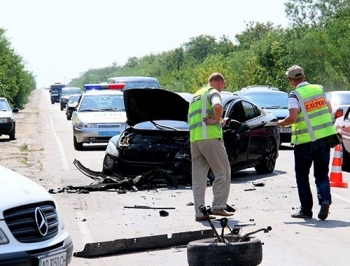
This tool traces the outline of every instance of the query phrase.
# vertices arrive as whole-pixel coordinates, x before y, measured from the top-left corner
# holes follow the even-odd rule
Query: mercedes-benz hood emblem
[[[42,236],[46,236],[48,232],[48,224],[44,211],[39,207],[38,206],[35,210],[35,219],[38,231],[39,231]]]

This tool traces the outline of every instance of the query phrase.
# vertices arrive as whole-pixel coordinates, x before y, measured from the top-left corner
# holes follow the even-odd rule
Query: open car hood
[[[181,96],[173,92],[162,89],[136,88],[134,89],[124,90],[124,101],[128,125],[133,126],[141,122],[156,120],[174,120],[187,122],[189,103]]]

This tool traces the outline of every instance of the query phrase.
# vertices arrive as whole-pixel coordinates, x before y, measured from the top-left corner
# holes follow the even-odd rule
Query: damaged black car
[[[161,89],[132,89],[124,91],[124,99],[128,128],[118,135],[111,138],[106,148],[102,171],[103,175],[116,175],[120,176],[143,175],[150,173],[168,174],[187,183],[191,184],[191,161],[189,137],[189,130],[187,122],[189,103],[177,93]],[[253,167],[259,175],[274,172],[280,141],[276,123],[276,117],[266,112],[249,100],[229,93],[221,93],[224,105],[224,118],[228,119],[223,131],[223,136],[231,167],[233,172],[248,168]]]

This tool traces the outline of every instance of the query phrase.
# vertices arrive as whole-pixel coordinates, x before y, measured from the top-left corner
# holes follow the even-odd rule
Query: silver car
[[[78,150],[82,150],[84,143],[107,143],[111,137],[116,135],[123,131],[126,127],[126,116],[123,97],[123,92],[116,90],[105,90],[95,90],[84,92],[76,108],[75,107],[72,114],[73,136],[74,149]]]
[[[350,91],[342,90],[344,91],[335,91],[327,92],[327,98],[330,103],[332,107],[332,118],[334,122],[338,117],[339,117],[343,116],[350,105]]]

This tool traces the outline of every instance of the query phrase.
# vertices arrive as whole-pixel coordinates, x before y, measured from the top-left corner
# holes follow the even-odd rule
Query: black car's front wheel
[[[265,149],[261,159],[259,163],[255,168],[256,172],[259,174],[263,174],[272,173],[274,170],[276,162],[277,156],[277,148],[276,143],[273,138],[269,138],[266,140]]]

